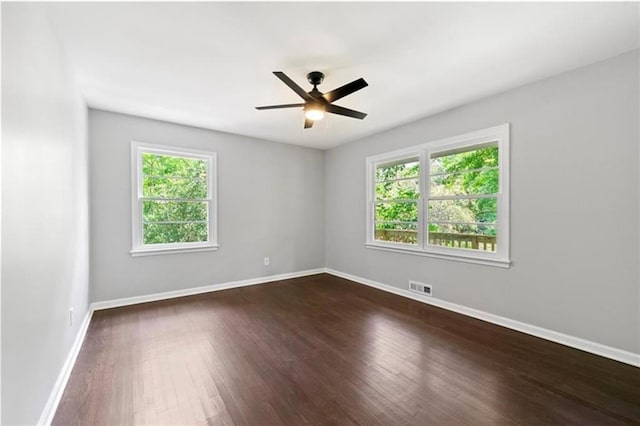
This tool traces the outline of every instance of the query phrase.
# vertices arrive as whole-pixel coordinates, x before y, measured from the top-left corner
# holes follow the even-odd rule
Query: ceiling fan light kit
[[[313,121],[322,120],[320,119],[324,118],[325,110],[323,106],[318,104],[319,105],[313,105],[305,106],[304,110],[305,112],[305,117]]]
[[[264,106],[256,107],[257,110],[261,110],[291,108],[302,107],[305,113],[305,118],[304,129],[312,128],[314,121],[321,120],[327,112],[341,115],[362,120],[368,114],[339,106],[332,103],[369,85],[363,78],[360,78],[324,94],[317,89],[317,86],[323,82],[325,76],[322,72],[314,71],[307,74],[307,81],[314,86],[310,92],[305,91],[285,74],[279,70],[272,73],[289,87],[305,101],[305,103]]]

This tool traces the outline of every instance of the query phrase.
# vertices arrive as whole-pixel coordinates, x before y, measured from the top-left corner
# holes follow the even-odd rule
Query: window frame
[[[369,248],[424,256],[506,268],[510,267],[510,173],[509,166],[510,124],[506,123],[498,126],[441,139],[402,149],[366,157],[366,236],[365,247]],[[479,149],[490,145],[498,146],[498,157],[499,189],[496,195],[497,201],[497,248],[496,252],[491,252],[469,249],[438,246],[428,244],[428,204],[430,197],[430,155],[461,149],[477,147]],[[407,160],[418,157],[420,164],[417,245],[408,244],[375,240],[376,167],[396,161]]]
[[[131,196],[132,240],[130,254],[134,256],[141,256],[165,254],[218,250],[217,234],[217,156],[216,152],[173,146],[169,146],[131,141]],[[163,244],[143,244],[143,225],[142,204],[144,199],[142,195],[143,183],[143,168],[142,159],[144,153],[207,160],[207,198],[201,201],[208,201],[208,240],[204,242],[171,243]]]

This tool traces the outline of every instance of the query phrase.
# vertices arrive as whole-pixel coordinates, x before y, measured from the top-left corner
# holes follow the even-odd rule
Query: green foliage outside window
[[[406,163],[377,166],[376,171],[376,187],[375,226],[377,239],[415,244],[417,239],[419,184],[419,161],[410,160]],[[441,156],[430,159],[430,197],[487,195],[497,194],[499,189],[498,148],[494,146]],[[428,205],[430,222],[455,222],[458,224],[429,223],[429,232],[496,236],[495,224],[497,215],[497,197],[487,198],[464,198],[452,200],[430,199]]]
[[[497,194],[499,189],[498,152],[498,147],[487,147],[479,149],[438,157],[431,159],[431,196],[437,196],[476,195],[481,194]],[[429,211],[430,221],[439,222],[457,222],[478,223],[477,225],[471,224],[448,225],[429,223],[429,232],[444,232],[496,236],[495,224],[497,216],[497,198],[488,198],[475,198],[452,200],[431,200],[429,204]]]
[[[376,169],[376,200],[375,213],[377,238],[393,241],[414,244],[417,240],[418,205],[419,191],[419,162],[415,160],[404,163],[381,166]],[[393,233],[383,231],[392,229]]]
[[[208,191],[208,165],[206,160],[148,153],[143,153],[143,195],[143,244],[159,244],[193,242],[204,242],[208,240],[208,215],[209,201],[207,201]]]

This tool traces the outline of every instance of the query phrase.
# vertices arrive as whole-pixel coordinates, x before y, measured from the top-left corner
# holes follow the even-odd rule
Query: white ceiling
[[[328,148],[539,79],[638,48],[639,3],[383,3],[258,2],[251,3],[48,3],[52,24],[63,42],[87,102],[93,107],[277,141],[319,148]],[[363,76],[370,86],[335,103],[370,114],[362,121],[331,114],[311,129],[303,131],[302,109],[255,111],[254,106],[298,102],[302,101],[271,72],[283,71],[308,91],[305,75],[315,69],[327,74],[319,89],[325,92]]]

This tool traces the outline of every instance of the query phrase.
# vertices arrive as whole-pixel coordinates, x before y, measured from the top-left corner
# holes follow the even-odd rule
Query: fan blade
[[[304,107],[305,105],[304,103],[300,103],[298,104],[286,104],[278,105],[264,106],[254,107],[258,110],[265,110],[274,109],[289,108],[300,107]]]
[[[323,97],[329,102],[333,102],[339,99],[357,91],[363,88],[368,86],[368,83],[362,78],[351,82],[338,88],[324,94]]]
[[[285,74],[280,71],[274,71],[273,74],[277,77],[295,92],[303,99],[307,101],[315,99],[306,92]]]
[[[304,128],[305,129],[313,127],[314,121],[309,119],[305,119]]]
[[[326,106],[326,111],[328,112],[345,116],[358,119],[364,119],[368,114],[364,113],[350,109],[331,104]]]

